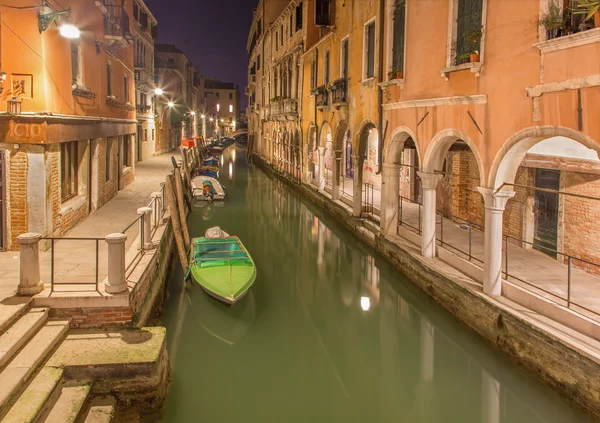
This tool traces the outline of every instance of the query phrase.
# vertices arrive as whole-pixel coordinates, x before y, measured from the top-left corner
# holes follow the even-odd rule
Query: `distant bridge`
[[[248,130],[245,128],[243,129],[239,129],[234,132],[233,131],[232,137],[235,137],[242,134],[248,134]]]

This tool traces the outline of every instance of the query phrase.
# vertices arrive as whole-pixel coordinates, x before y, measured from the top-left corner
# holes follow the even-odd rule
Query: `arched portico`
[[[390,138],[384,149],[383,158],[381,201],[381,232],[385,235],[396,234],[399,218],[398,214],[403,195],[410,201],[418,202],[420,195],[420,180],[415,173],[419,170],[420,154],[412,131],[406,127],[400,127],[393,131]]]
[[[359,134],[357,143],[358,147],[353,155],[355,166],[353,189],[353,216],[360,217],[363,210],[363,180],[365,176],[365,164],[367,164],[366,170],[369,174],[369,182],[377,171],[377,158],[378,138],[379,136],[376,124],[372,121],[366,118],[359,126],[359,130],[355,132]]]
[[[327,187],[330,191],[332,187],[332,166],[333,144],[332,133],[330,124],[326,121],[322,123],[319,136],[319,166],[320,164],[319,173],[320,176],[318,185],[320,190],[324,190]]]
[[[336,131],[333,146],[333,158],[332,162],[333,166],[332,200],[338,200],[340,197],[340,184],[343,180],[343,175],[345,167],[343,161],[345,145],[347,136],[349,137],[348,125],[346,121],[343,120],[339,122]]]

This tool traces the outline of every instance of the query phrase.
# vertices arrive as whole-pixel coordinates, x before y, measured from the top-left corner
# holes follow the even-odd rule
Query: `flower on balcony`
[[[112,95],[108,95],[107,98],[108,101],[116,101],[116,96]]]

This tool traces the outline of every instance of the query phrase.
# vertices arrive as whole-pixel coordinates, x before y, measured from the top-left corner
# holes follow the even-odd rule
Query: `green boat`
[[[211,296],[231,306],[238,302],[247,292],[256,278],[256,267],[250,255],[237,236],[230,236],[221,238],[207,238],[203,237],[193,238],[190,256],[190,272],[194,280],[201,286],[203,290]]]

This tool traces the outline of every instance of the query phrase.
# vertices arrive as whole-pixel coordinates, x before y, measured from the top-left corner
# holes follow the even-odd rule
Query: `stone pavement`
[[[509,242],[508,247],[508,280],[516,284],[563,306],[567,306],[568,276],[568,266],[536,250],[525,248]],[[600,277],[588,273],[575,266],[571,266],[571,308],[576,311],[600,322]],[[469,259],[469,234],[468,227],[448,219],[443,218],[443,242],[446,249],[466,259]],[[471,261],[481,267],[484,254],[484,232],[472,229],[471,236]],[[405,201],[403,205],[402,220],[415,228],[419,228],[419,205]],[[439,246],[441,239],[441,227],[442,219],[438,214],[436,235]],[[503,274],[506,268],[506,254],[503,253],[502,266]],[[588,311],[577,305],[585,307]]]
[[[102,238],[111,233],[120,232],[138,217],[137,209],[148,205],[152,199],[151,194],[160,190],[160,184],[172,169],[170,157],[174,155],[179,161],[180,154],[174,152],[151,158],[136,164],[135,180],[112,199],[66,235],[67,237]],[[57,290],[95,291],[96,264],[96,241],[75,241],[63,240],[55,243],[55,282],[73,284],[68,286],[57,287]],[[15,251],[0,252],[0,301],[15,294],[19,280],[19,253]],[[107,273],[107,250],[105,241],[99,240],[98,245],[99,260],[98,277],[101,284]],[[41,278],[47,285],[50,280],[50,267],[51,255],[49,251],[40,252]],[[127,238],[126,248],[129,248],[139,233],[139,224],[136,224],[126,232]],[[76,284],[84,281],[86,285]]]

